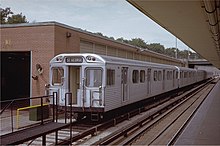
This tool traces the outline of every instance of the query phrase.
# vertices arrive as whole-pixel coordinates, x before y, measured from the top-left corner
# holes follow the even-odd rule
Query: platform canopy
[[[220,69],[220,23],[219,25],[220,19],[220,0],[189,0],[191,1],[177,0],[173,1],[169,0],[126,0],[131,4],[168,31],[170,32],[187,45],[218,68]]]

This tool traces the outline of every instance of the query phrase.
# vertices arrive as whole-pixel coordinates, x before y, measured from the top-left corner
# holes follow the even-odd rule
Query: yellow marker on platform
[[[33,105],[35,106],[31,106],[20,108],[17,109],[16,120],[16,127],[18,130],[19,126],[19,111],[33,108],[39,107],[42,105]],[[41,106],[46,106],[50,104],[44,104]]]

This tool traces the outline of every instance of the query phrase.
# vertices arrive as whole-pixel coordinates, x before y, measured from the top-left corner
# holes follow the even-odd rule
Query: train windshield
[[[89,87],[100,87],[102,84],[102,69],[100,68],[87,68],[86,71],[86,86]]]
[[[63,84],[64,70],[62,67],[56,67],[52,68],[52,85],[56,85],[54,86],[58,85],[62,85]]]

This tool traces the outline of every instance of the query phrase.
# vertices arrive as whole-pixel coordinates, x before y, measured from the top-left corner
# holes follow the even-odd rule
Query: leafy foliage
[[[105,36],[101,33],[100,32],[95,34],[114,40],[124,43],[126,43],[134,46],[141,47],[139,48],[150,50],[159,53],[175,58],[177,57],[179,59],[189,59],[187,58],[194,59],[201,59],[202,57],[196,53],[186,50],[180,50],[177,48],[166,48],[162,45],[159,43],[151,43],[149,44],[142,39],[140,38],[134,38],[130,40],[125,39],[122,37],[115,39],[112,37],[108,38],[110,37]]]
[[[7,8],[3,9],[4,8],[0,8],[1,16],[1,24],[11,24],[24,23],[28,23],[27,19],[26,21],[26,16],[23,16],[22,13],[18,14],[14,14],[8,6]]]

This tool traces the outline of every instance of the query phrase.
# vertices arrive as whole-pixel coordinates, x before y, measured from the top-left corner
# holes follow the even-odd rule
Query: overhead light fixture
[[[71,37],[71,33],[70,32],[66,32],[66,37],[69,38]]]

